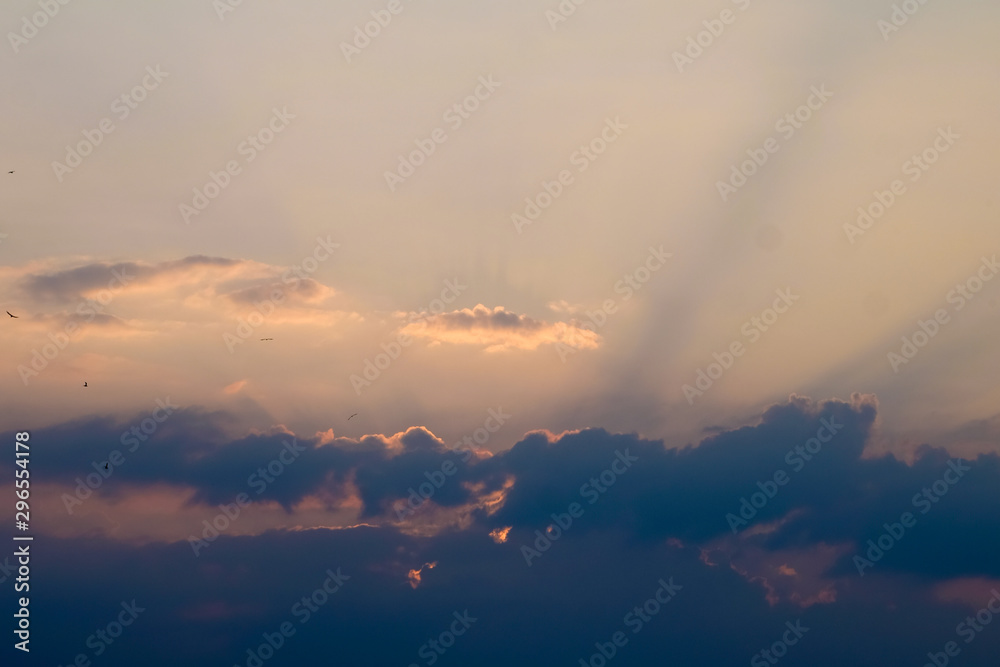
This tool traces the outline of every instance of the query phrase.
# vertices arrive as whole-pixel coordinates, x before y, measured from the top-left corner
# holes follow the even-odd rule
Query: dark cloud
[[[887,456],[864,457],[876,416],[876,402],[856,395],[849,401],[812,402],[797,396],[764,412],[757,423],[710,436],[697,446],[669,450],[660,442],[594,428],[560,435],[530,433],[510,449],[487,458],[451,451],[425,429],[413,428],[392,438],[337,439],[299,438],[280,430],[233,439],[227,436],[223,416],[182,409],[169,418],[121,470],[116,493],[161,483],[195,489],[193,502],[215,505],[247,491],[248,477],[275,460],[294,442],[302,450],[259,498],[282,503],[293,522],[299,501],[311,495],[336,503],[356,493],[366,525],[351,528],[271,531],[256,536],[220,537],[196,558],[186,540],[138,547],[103,539],[36,542],[45,576],[34,613],[53,622],[37,635],[45,657],[65,665],[121,600],[135,599],[149,610],[104,664],[246,664],[245,650],[288,619],[298,632],[268,665],[337,661],[352,665],[427,664],[417,650],[448,627],[453,613],[468,610],[478,621],[441,660],[441,664],[510,665],[580,664],[621,629],[629,639],[612,664],[742,665],[782,636],[786,621],[803,620],[810,633],[789,651],[789,665],[914,665],[956,638],[955,628],[974,608],[937,598],[935,586],[959,579],[1000,580],[1000,461],[994,453],[960,461],[939,447],[923,446],[911,464]],[[37,431],[32,475],[68,484],[114,446],[129,423],[96,419]],[[392,508],[422,483],[436,479],[446,463],[450,472],[427,503],[463,517],[416,536]],[[352,578],[308,624],[299,626],[289,610],[339,566]],[[909,510],[917,523],[861,577],[852,558]],[[626,613],[652,597],[663,578],[684,587],[637,635],[624,626]],[[726,519],[782,470],[789,478],[736,536]],[[984,666],[1000,645],[1000,627],[987,629],[963,653],[963,664]],[[946,477],[953,481],[924,514],[914,498]],[[549,528],[566,520],[574,502],[581,508],[569,526]],[[413,589],[407,572],[422,569],[420,584]],[[483,501],[503,491],[504,503],[491,507]],[[509,526],[505,542],[489,535]]]
[[[279,302],[288,299],[312,299],[322,294],[324,289],[321,284],[311,278],[295,279],[287,281],[270,281],[266,283],[235,289],[225,295],[235,303],[245,305],[253,305],[265,301],[275,300]]]
[[[196,255],[176,260],[152,264],[132,262],[106,263],[94,263],[58,272],[29,275],[22,279],[21,288],[33,299],[62,302],[79,301],[84,292],[105,289],[118,290],[124,286],[140,285],[162,275],[181,272],[191,268],[208,267],[226,268],[240,264],[241,260]]]
[[[99,659],[105,665],[246,665],[248,647],[256,648],[285,621],[296,629],[267,665],[333,664],[366,665],[427,665],[419,649],[448,629],[456,613],[468,612],[476,621],[441,658],[440,664],[482,666],[580,664],[621,630],[629,641],[609,664],[631,666],[662,664],[723,666],[748,663],[753,655],[781,638],[788,622],[800,621],[807,632],[789,651],[788,663],[830,667],[846,664],[885,667],[921,664],[925,654],[956,638],[954,628],[970,611],[960,605],[939,603],[922,588],[900,581],[848,586],[837,603],[802,609],[786,603],[766,604],[761,587],[728,568],[705,565],[697,548],[659,545],[637,548],[625,530],[611,528],[567,534],[529,569],[513,544],[496,545],[477,529],[421,538],[409,537],[389,528],[361,527],[343,530],[273,531],[254,537],[221,537],[197,559],[185,543],[135,547],[98,540],[50,540],[35,545],[40,587],[33,595],[32,614],[36,621],[32,656],[40,664],[68,664],[78,652],[88,653],[86,638],[115,618],[122,601],[134,601],[146,610]],[[655,596],[660,580],[682,587],[673,599],[645,620],[639,632],[626,615]],[[321,586],[330,570],[350,578],[306,619],[297,603]],[[963,664],[986,667],[1000,644],[995,628],[988,628],[972,647],[963,648]],[[438,565],[423,572],[421,585],[414,590],[407,584],[406,571],[434,561]]]
[[[123,493],[123,487],[159,483],[194,488],[193,502],[216,506],[252,488],[254,499],[277,501],[290,512],[308,495],[346,499],[356,492],[362,503],[360,518],[395,520],[394,507],[428,482],[435,485],[430,503],[445,509],[477,504],[509,485],[501,509],[488,515],[477,509],[477,519],[490,529],[512,526],[515,534],[546,527],[553,512],[564,512],[573,501],[587,507],[588,529],[610,526],[627,529],[636,539],[657,542],[670,537],[701,542],[729,536],[743,504],[771,488],[775,496],[737,527],[740,533],[781,520],[779,527],[756,539],[772,550],[868,541],[908,510],[920,519],[907,542],[930,547],[953,527],[967,529],[946,556],[893,558],[883,566],[939,576],[1000,576],[1000,564],[981,548],[986,543],[1000,548],[1000,462],[994,453],[963,463],[971,469],[941,499],[914,499],[946,474],[953,459],[942,449],[923,446],[912,466],[889,455],[862,458],[876,414],[875,404],[861,400],[813,402],[798,397],[766,410],[758,424],[713,435],[696,447],[666,449],[662,442],[591,428],[552,439],[541,432],[530,434],[509,450],[483,460],[446,448],[424,428],[410,428],[396,443],[372,435],[359,442],[340,437],[328,443],[283,432],[219,440],[219,429],[203,427],[213,419],[197,411],[178,410],[146,442],[140,426],[154,424],[145,414],[124,423],[98,419],[46,429],[38,437],[51,444],[34,459],[52,480],[71,484],[118,448],[129,460],[105,493]],[[788,476],[785,485],[775,485],[776,473]],[[625,455],[636,461],[626,466],[617,461]],[[976,527],[996,537],[981,537]]]

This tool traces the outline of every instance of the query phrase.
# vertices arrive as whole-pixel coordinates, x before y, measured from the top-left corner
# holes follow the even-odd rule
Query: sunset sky
[[[967,644],[959,624],[1000,596],[1000,354],[1000,199],[997,195],[1000,4],[979,0],[948,3],[870,2],[451,0],[80,2],[9,0],[1,11],[0,302],[0,355],[4,488],[14,489],[16,432],[30,432],[31,590],[15,594],[13,570],[0,569],[5,601],[31,594],[31,654],[5,646],[13,665],[71,664],[81,653],[96,665],[255,665],[252,653],[287,620],[297,629],[264,665],[529,665],[774,664],[765,655],[800,619],[811,631],[786,647],[788,664],[923,665],[954,640],[961,665],[990,665],[1000,647],[1000,626],[985,624]],[[145,609],[112,645],[87,641],[134,599]],[[684,587],[636,631],[627,613],[674,582]],[[855,559],[897,521],[906,534],[867,570]],[[304,621],[289,610],[330,578],[343,586]],[[734,529],[743,500],[759,492],[767,501]],[[234,506],[240,513],[208,541],[205,526]],[[436,652],[424,643],[460,626],[452,647]],[[13,492],[0,511],[16,535]]]

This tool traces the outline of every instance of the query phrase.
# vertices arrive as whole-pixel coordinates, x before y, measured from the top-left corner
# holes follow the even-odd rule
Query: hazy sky
[[[318,458],[282,491],[272,491],[229,536],[370,523],[387,539],[440,539],[443,530],[501,529],[475,512],[508,511],[525,487],[579,468],[567,431],[614,452],[614,434],[669,450],[762,427],[775,404],[818,420],[832,404],[863,416],[846,486],[887,472],[867,460],[930,466],[921,446],[995,466],[1000,432],[997,338],[1000,328],[1000,212],[996,176],[1000,4],[983,1],[894,5],[886,2],[718,2],[454,0],[135,2],[9,0],[1,11],[0,144],[0,308],[12,312],[0,331],[0,431],[42,433],[66,460],[39,459],[33,488],[37,529],[58,540],[98,539],[95,551],[137,548],[150,540],[191,554],[186,539],[217,504],[231,501],[258,460],[273,459],[282,438],[299,437]],[[429,456],[479,433],[468,478],[442,505],[460,513],[400,527],[387,508],[421,481]],[[178,406],[86,506],[70,514],[61,498],[157,407],[159,400]],[[807,551],[814,581],[786,599],[826,604],[847,593],[825,564],[868,537],[808,532],[782,538]],[[251,622],[212,636],[214,658],[236,662],[242,637],[263,633]],[[712,531],[682,530],[657,518],[655,536],[711,551]],[[672,514],[639,491],[623,512]],[[721,499],[738,502],[746,485],[731,469]],[[744,588],[756,581],[752,566],[731,562]],[[539,493],[539,508],[565,509],[560,497]],[[555,467],[541,461],[536,431],[542,431]],[[941,586],[953,586],[957,573],[943,567]],[[636,518],[635,535],[648,540],[648,525]]]

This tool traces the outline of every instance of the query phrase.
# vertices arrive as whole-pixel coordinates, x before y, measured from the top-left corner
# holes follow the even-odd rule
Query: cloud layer
[[[485,665],[585,659],[622,627],[629,610],[654,596],[661,579],[683,586],[642,633],[631,634],[618,662],[640,666],[667,654],[682,664],[731,664],[746,660],[781,637],[785,621],[801,620],[810,631],[794,651],[807,664],[911,665],[952,637],[955,626],[999,584],[1000,461],[994,453],[966,461],[925,445],[911,465],[886,455],[865,454],[878,413],[874,398],[856,395],[848,401],[813,402],[799,396],[768,409],[752,424],[714,434],[695,447],[668,449],[661,442],[594,429],[558,434],[536,431],[502,453],[455,451],[421,426],[393,436],[300,438],[282,429],[235,439],[226,435],[221,416],[180,409],[97,490],[119,522],[128,522],[132,506],[153,488],[188,489],[188,504],[210,521],[243,492],[255,503],[283,508],[290,526],[310,517],[313,499],[320,499],[330,517],[351,509],[354,516],[337,526],[274,530],[234,536],[224,527],[218,537],[196,528],[203,545],[195,549],[184,534],[142,546],[100,533],[51,539],[40,557],[50,574],[38,605],[40,616],[71,605],[99,619],[121,599],[149,601],[150,610],[115,659],[126,659],[142,640],[154,665],[177,660],[243,662],[245,649],[289,617],[295,601],[323,584],[328,568],[351,577],[281,653],[281,660],[307,659],[336,644],[338,658],[358,664],[409,664],[427,639],[446,630],[454,611],[478,618],[448,659]],[[127,427],[109,419],[39,431],[33,473],[66,493],[94,460],[103,461]],[[860,574],[856,559],[908,511],[916,522]],[[90,627],[67,621],[53,646],[81,646]],[[985,655],[1000,639],[986,632],[968,655]],[[384,642],[371,642],[372,631],[392,627]],[[729,516],[746,516],[745,498],[755,514],[734,525]],[[77,553],[72,567],[55,553]],[[51,660],[71,659],[49,647]],[[180,645],[170,637],[191,633]]]

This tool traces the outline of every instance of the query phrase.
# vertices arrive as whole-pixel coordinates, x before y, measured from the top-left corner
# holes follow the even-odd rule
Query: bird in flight
[[[7,173],[11,174],[16,173],[12,170]]]
[[[17,318],[20,316],[16,316],[12,314],[8,311],[5,312],[12,318]]]
[[[108,463],[106,463],[104,467],[107,471],[108,467]]]
[[[272,338],[262,338],[261,341],[271,341],[274,339]]]
[[[358,414],[359,413],[355,413],[351,415],[348,419],[349,420]]]
[[[88,384],[85,380],[83,387],[88,387]]]

